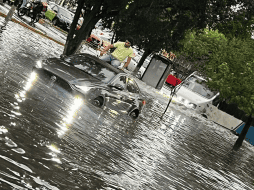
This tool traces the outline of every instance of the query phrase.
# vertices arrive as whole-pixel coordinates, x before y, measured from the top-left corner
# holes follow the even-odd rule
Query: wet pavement
[[[130,190],[139,189],[172,189],[209,190],[213,189],[246,190],[254,189],[254,148],[246,141],[237,153],[231,150],[237,137],[227,130],[195,114],[190,110],[174,105],[170,106],[164,117],[159,119],[166,105],[167,99],[159,94],[148,94],[149,89],[144,91],[149,99],[144,112],[137,121],[133,121],[127,116],[119,114],[116,110],[103,109],[97,108],[81,99],[76,98],[60,87],[43,81],[35,76],[31,69],[35,65],[36,60],[51,57],[59,57],[63,50],[63,46],[57,44],[13,22],[9,22],[5,29],[0,34],[0,83],[1,87],[0,104],[0,189],[50,189],[54,190],[91,189],[126,189]],[[4,19],[0,17],[0,26]]]
[[[59,42],[65,44],[66,39],[67,37],[66,33],[62,32],[54,27],[52,25],[49,21],[45,20],[46,21],[44,24],[38,23],[40,22],[35,23],[35,26],[31,26],[30,21],[31,23],[31,18],[27,16],[18,17],[17,12],[16,10],[12,18],[13,18],[27,25],[27,26],[35,28],[38,32],[39,31],[45,35],[46,35],[53,38]],[[4,5],[0,5],[0,12],[1,12],[6,15],[7,15],[11,7],[11,6],[6,3]]]

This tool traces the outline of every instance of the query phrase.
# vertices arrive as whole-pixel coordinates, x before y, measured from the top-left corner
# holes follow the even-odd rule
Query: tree
[[[243,141],[252,123],[252,116],[254,113],[254,91],[253,86],[254,78],[253,73],[254,75],[254,68],[253,61],[245,62],[244,60],[241,62],[230,62],[230,64],[225,62],[221,64],[219,64],[216,68],[215,64],[209,64],[209,66],[213,66],[214,74],[211,75],[211,71],[209,75],[210,76],[212,77],[208,84],[210,87],[219,89],[219,90],[223,97],[231,103],[236,103],[240,109],[244,111],[249,116],[245,125],[242,131],[233,148],[234,150],[238,150],[242,144]],[[236,54],[240,52],[235,51]],[[230,55],[233,57],[233,53]],[[239,45],[244,45],[240,43]],[[252,56],[253,60],[254,57]],[[245,49],[246,52],[246,48]]]
[[[180,51],[176,52],[177,58],[177,62],[184,62],[184,63],[188,62],[190,65],[192,71],[198,71],[204,75],[207,74],[204,72],[207,64],[210,60],[212,55],[217,55],[218,52],[221,46],[225,45],[228,41],[224,34],[218,32],[218,30],[210,30],[206,28],[198,31],[193,30],[189,30],[186,34],[184,39],[179,42],[181,43],[179,43],[181,47]]]
[[[131,36],[134,40],[135,45],[137,45],[140,49],[144,49],[144,53],[135,70],[134,73],[138,71],[147,56],[154,51],[157,52],[162,49],[166,49],[173,50],[178,48],[178,42],[184,37],[185,31],[191,28],[202,28],[206,24],[202,21],[197,21],[205,17],[205,5],[203,0],[197,1],[189,1],[185,0],[179,1],[174,0],[168,1],[161,0],[159,1],[149,0],[143,1],[133,2],[129,4],[129,6],[116,17],[114,18],[115,23],[113,28],[118,38],[123,40]]]
[[[179,41],[184,38],[185,32],[191,29],[198,29],[205,28],[207,25],[212,28],[226,28],[221,26],[220,23],[225,23],[232,18],[232,11],[231,7],[243,2],[244,11],[234,13],[234,15],[244,15],[249,21],[254,9],[253,2],[248,0],[223,0],[219,1],[215,0],[148,0],[141,0],[137,1],[131,0],[125,0],[121,1],[115,0],[99,0],[95,1],[91,0],[79,0],[75,16],[68,35],[64,51],[64,55],[69,55],[75,52],[80,43],[89,36],[96,22],[101,18],[106,24],[115,21],[114,28],[117,39],[123,39],[127,36],[132,36],[136,45],[145,50],[145,54],[141,59],[136,69],[138,70],[149,53],[153,51],[157,51],[163,49],[170,51],[179,49]],[[82,9],[85,11],[83,24],[80,30],[76,30],[76,26]],[[242,30],[244,30],[249,27],[250,21],[247,25],[243,25]]]
[[[84,39],[87,39],[91,32],[97,22],[101,19],[107,20],[109,18],[113,17],[126,7],[128,1],[126,0],[119,1],[117,0],[95,0],[97,1],[89,0],[78,0],[78,6],[72,23],[68,34],[63,54],[66,55],[70,55],[74,53]],[[76,27],[81,14],[81,13],[82,8],[84,11],[83,18],[84,20],[82,25],[80,29],[76,31]]]
[[[254,56],[252,52],[254,48],[254,40],[250,39],[241,39],[235,38],[227,40],[224,35],[216,31],[206,29],[201,33],[190,32],[182,42],[184,44],[183,47],[184,56],[188,58],[206,77],[208,81],[207,84],[211,89],[220,91],[221,96],[226,102],[235,104],[248,115],[247,120],[245,120],[246,124],[234,146],[234,150],[238,150],[242,143],[252,123],[252,116],[254,112],[254,90],[253,86],[254,80]]]
[[[254,56],[252,52],[254,48],[254,41],[251,39],[247,40],[235,39],[230,40],[227,45],[220,47],[217,57],[213,56],[211,60],[207,65],[207,73],[211,80],[209,80],[208,84],[211,88],[215,88],[219,90],[223,97],[230,103],[236,103],[240,109],[249,115],[246,124],[234,146],[234,150],[238,150],[242,144],[245,137],[252,122],[252,116],[254,112],[254,90],[253,86],[254,78],[254,66],[253,62],[254,60]]]
[[[184,0],[161,0],[157,1],[151,0],[142,0],[138,1],[132,1],[129,3],[127,8],[114,18],[115,21],[114,30],[118,39],[124,39],[132,35],[136,45],[141,49],[145,49],[145,53],[139,62],[134,72],[134,73],[138,71],[146,57],[153,51],[158,51],[165,48],[168,51],[178,51],[181,47],[180,40],[184,38],[186,31],[203,29],[207,26],[214,29],[218,28],[223,34],[231,34],[233,36],[241,34],[246,36],[250,31],[251,20],[250,16],[254,9],[253,3],[246,0],[241,0],[240,2],[244,3],[244,9],[240,9],[237,11],[233,11],[232,7],[240,3],[236,0],[224,0],[220,1],[210,0],[190,1]],[[229,26],[245,17],[247,20],[245,24],[237,25],[237,31],[229,31]]]
[[[218,3],[222,4],[226,7],[220,10],[218,15],[213,15],[211,16],[215,19],[210,23],[209,27],[213,29],[218,29],[219,32],[224,34],[228,39],[231,39],[235,37],[239,38],[244,39],[250,38],[252,34],[254,21],[253,19],[254,7],[254,3],[253,1],[245,0],[235,1],[237,0],[229,1],[224,0],[222,1],[213,1],[215,2],[211,3],[213,7],[215,5]]]

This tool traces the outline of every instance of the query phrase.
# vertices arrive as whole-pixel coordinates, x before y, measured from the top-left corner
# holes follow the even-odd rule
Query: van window
[[[209,89],[208,88],[205,83],[205,81],[198,78],[194,76],[192,76],[188,78],[187,81],[184,82],[183,86],[193,91],[194,92],[195,92],[208,99],[211,99],[215,94],[215,92],[213,92]]]

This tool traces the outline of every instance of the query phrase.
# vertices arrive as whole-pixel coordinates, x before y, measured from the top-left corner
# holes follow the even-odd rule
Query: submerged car
[[[98,107],[106,107],[129,115],[131,118],[136,119],[141,113],[146,103],[137,84],[134,79],[129,75],[94,56],[85,53],[81,54],[77,54],[66,57],[64,55],[60,58],[51,58],[44,60],[38,61],[33,70],[40,75],[40,71],[50,77],[50,81],[62,85],[64,88],[81,96],[86,100]]]

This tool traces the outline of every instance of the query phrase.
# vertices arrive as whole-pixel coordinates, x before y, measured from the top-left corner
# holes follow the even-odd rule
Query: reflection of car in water
[[[69,30],[72,22],[73,22],[74,16],[74,15],[76,15],[67,9],[52,2],[51,1],[48,5],[48,10],[45,14],[46,18],[47,18],[52,21],[52,23],[56,26],[58,26],[65,30]]]
[[[205,83],[205,79],[204,79],[194,73],[187,77],[186,80],[180,85],[176,86],[176,94],[173,98],[173,100],[177,103],[185,105],[186,107],[194,109],[198,111],[198,113],[204,114],[205,117],[206,108],[210,105],[212,105],[212,101],[220,94],[216,92],[213,92],[209,89],[208,88]]]
[[[61,85],[65,88],[77,93],[98,107],[103,107],[105,106],[129,115],[134,119],[136,119],[142,111],[145,103],[141,95],[140,90],[134,79],[125,73],[102,61],[96,57],[88,54],[77,54],[60,59],[56,58],[51,58],[38,62],[34,69],[35,72],[39,73],[44,72],[53,82]]]

